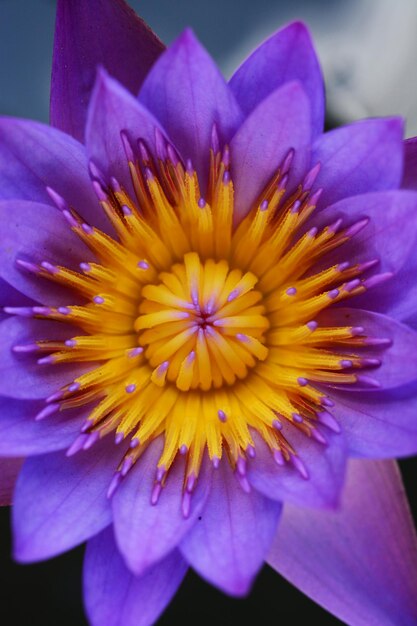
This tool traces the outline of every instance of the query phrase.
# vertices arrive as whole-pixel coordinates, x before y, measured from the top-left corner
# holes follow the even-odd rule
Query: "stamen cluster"
[[[19,265],[37,275],[68,287],[68,306],[12,309],[8,311],[69,324],[80,329],[64,342],[50,337],[32,346],[15,346],[15,351],[42,351],[38,364],[84,363],[78,377],[49,398],[39,419],[70,408],[89,406],[89,416],[68,454],[87,448],[112,431],[118,443],[127,438],[131,444],[120,464],[110,489],[111,494],[151,441],[163,435],[164,447],[156,472],[155,501],[178,454],[187,456],[184,514],[206,451],[216,467],[225,452],[243,488],[249,488],[245,475],[246,459],[255,454],[253,432],[257,432],[265,441],[278,464],[292,463],[305,479],[309,475],[288,436],[290,426],[326,445],[322,425],[337,433],[340,427],[329,411],[332,402],[325,392],[326,385],[348,385],[373,380],[357,372],[379,364],[378,360],[361,357],[361,350],[372,342],[361,327],[320,325],[316,319],[325,309],[365,291],[385,276],[362,277],[376,262],[351,265],[347,262],[326,266],[326,255],[351,239],[368,223],[366,219],[345,228],[340,220],[321,228],[305,228],[322,191],[310,192],[320,168],[316,165],[293,192],[286,191],[294,152],[290,151],[245,218],[235,227],[233,185],[228,147],[220,151],[214,128],[207,192],[203,199],[197,175],[189,161],[185,167],[172,146],[157,132],[157,157],[155,161],[142,139],[134,149],[126,135],[122,136],[131,175],[134,196],[114,179],[108,181],[91,162],[90,172],[94,189],[113,230],[111,236],[89,224],[52,189],[48,191],[72,230],[92,252],[96,260],[82,263],[79,272],[45,262],[38,265],[20,260]]]

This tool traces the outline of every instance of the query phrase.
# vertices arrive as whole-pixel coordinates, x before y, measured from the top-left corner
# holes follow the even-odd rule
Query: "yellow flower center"
[[[147,285],[142,289],[142,299],[135,325],[140,345],[146,347],[145,356],[153,369],[151,380],[162,387],[167,381],[175,383],[182,392],[198,388],[203,391],[234,384],[237,378],[243,379],[259,359],[264,360],[269,352],[264,343],[264,334],[269,325],[262,302],[262,294],[254,289],[258,279],[250,272],[243,273],[238,269],[230,270],[226,260],[217,262],[209,258],[203,263],[196,252],[185,253],[184,263],[173,265],[171,273],[160,273],[161,284]]]
[[[94,183],[101,205],[115,230],[113,238],[88,224],[53,191],[49,190],[73,230],[95,255],[95,263],[82,263],[80,273],[46,263],[35,268],[38,274],[73,289],[77,304],[56,308],[34,307],[33,315],[78,326],[81,331],[65,342],[50,340],[38,342],[38,348],[48,354],[39,363],[81,362],[92,366],[51,397],[40,417],[57,410],[90,405],[89,417],[70,454],[115,431],[117,442],[129,437],[130,447],[118,469],[116,483],[129,470],[149,443],[162,434],[165,441],[157,472],[157,483],[162,484],[177,454],[187,455],[186,485],[194,485],[205,451],[216,466],[225,452],[243,482],[245,458],[254,454],[254,430],[263,438],[279,463],[292,462],[304,477],[308,476],[288,437],[288,425],[325,444],[321,424],[338,432],[339,426],[325,408],[333,404],[318,384],[352,384],[359,379],[356,369],[373,364],[356,353],[366,342],[363,328],[320,326],[314,318],[329,306],[365,291],[368,282],[359,276],[373,264],[333,265],[314,271],[315,264],[366,225],[366,220],[344,229],[339,221],[319,230],[303,228],[321,192],[310,194],[316,167],[291,195],[286,192],[291,151],[240,225],[234,226],[233,182],[229,171],[230,153],[211,152],[208,192],[202,200],[197,175],[190,164],[185,168],[169,145],[166,157],[155,162],[141,142],[137,158],[129,145],[127,151],[135,198],[114,180],[106,186],[96,175]]]

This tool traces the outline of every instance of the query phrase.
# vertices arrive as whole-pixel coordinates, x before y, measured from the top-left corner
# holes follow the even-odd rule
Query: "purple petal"
[[[35,421],[34,417],[45,407],[45,403],[38,401],[23,401],[0,397],[0,456],[26,456],[45,453],[66,448],[73,442],[79,432],[85,417],[73,411],[67,411],[55,414],[41,421]]]
[[[139,95],[140,101],[155,115],[167,132],[185,159],[190,158],[199,175],[203,180],[207,177],[209,162],[209,154],[213,124],[216,123],[222,142],[228,142],[242,120],[242,114],[228,86],[211,58],[190,30],[186,30],[157,61],[145,80]]]
[[[33,355],[17,354],[12,351],[13,346],[27,344],[43,338],[66,339],[71,335],[70,328],[64,327],[58,323],[54,323],[17,317],[13,317],[0,322],[0,344],[2,348],[2,357],[0,363],[0,396],[10,397],[23,400],[28,399],[43,399],[57,391],[64,385],[73,381],[85,368],[79,364],[71,365],[38,365]]]
[[[416,306],[417,296],[417,283],[415,278],[417,270],[417,257],[416,246],[413,246],[409,257],[396,277],[395,281],[391,281],[387,284],[377,289],[373,295],[372,304],[378,310],[389,313],[392,316],[417,328],[417,310]],[[417,189],[417,136],[404,142],[404,174],[402,183],[402,187],[410,189]]]
[[[368,215],[372,220],[352,241],[325,258],[326,266],[348,260],[355,262],[377,258],[381,259],[377,269],[380,272],[396,272],[394,277],[351,301],[351,306],[377,310],[417,327],[416,303],[417,293],[417,284],[415,278],[417,270],[417,248],[415,244],[417,223],[412,217],[417,209],[417,195],[411,191],[393,191],[367,194],[341,201],[322,211],[312,220],[318,226],[334,222],[337,217],[342,217],[347,226]],[[310,221],[308,228],[312,225]]]
[[[44,304],[55,305],[68,304],[68,299],[73,298],[72,294],[66,289],[46,279],[35,276],[31,273],[18,267],[16,263],[18,259],[38,263],[45,261],[77,270],[81,262],[91,259],[91,254],[84,245],[71,230],[63,215],[57,210],[49,206],[21,200],[11,201],[0,201],[0,274],[2,278],[26,296]],[[38,228],[41,223],[43,228]]]
[[[169,603],[184,578],[187,567],[179,552],[175,551],[140,577],[134,576],[126,567],[118,551],[113,535],[112,528],[108,528],[88,542],[84,565],[84,596],[87,613],[92,626],[151,626]]]
[[[306,229],[316,226],[320,228],[325,225],[329,225],[341,218],[345,227],[349,226],[365,218],[369,218],[369,223],[346,244],[338,248],[336,252],[326,255],[325,262],[326,267],[342,261],[350,261],[352,264],[373,259],[381,259],[377,268],[378,272],[398,272],[410,256],[411,252],[415,249],[417,236],[417,221],[413,217],[417,210],[417,194],[412,191],[386,191],[380,192],[368,193],[342,200],[321,211],[308,222]],[[368,293],[360,298],[355,298],[355,303],[361,303],[362,308],[367,308]]]
[[[368,300],[370,308],[383,312],[394,318],[406,323],[417,331],[417,284],[416,280],[417,270],[417,247],[412,252],[410,257],[398,273],[393,280],[388,281],[386,284],[376,288],[369,296]],[[363,300],[357,304],[363,306]]]
[[[365,356],[380,358],[382,362],[381,366],[371,369],[368,374],[379,383],[381,389],[390,389],[402,386],[417,380],[417,332],[405,325],[385,315],[359,309],[346,307],[330,309],[317,318],[319,325],[328,326],[362,326],[365,330],[365,334],[371,338],[383,338],[391,341],[391,345],[378,348],[367,348]],[[345,387],[355,394],[359,388],[356,384],[355,387]],[[369,386],[364,387],[369,390]]]
[[[98,443],[90,450],[68,458],[63,452],[29,458],[24,464],[16,486],[13,514],[14,542],[14,556],[20,562],[28,562],[46,559],[66,551],[88,539],[110,524],[112,517],[110,503],[106,495],[109,484],[119,461],[124,451],[115,446],[111,437]]]
[[[352,300],[352,306],[368,308],[387,314],[392,317],[408,324],[415,329],[417,329],[417,283],[416,279],[417,271],[417,245],[411,247],[407,246],[401,266],[393,278],[372,289],[370,292]],[[404,238],[407,245],[407,239],[404,237],[400,240],[399,249],[402,247]]]
[[[308,100],[300,84],[291,82],[276,90],[258,105],[241,126],[231,142],[230,148],[232,157],[232,174],[235,190],[236,219],[240,221],[248,212],[252,204],[257,198],[278,168],[290,149],[295,149],[295,155],[290,169],[289,186],[300,183],[310,158],[309,150],[310,138],[310,113]]]
[[[243,595],[248,592],[253,581],[262,564],[276,530],[281,511],[281,504],[268,499],[257,492],[246,493],[238,483],[227,462],[223,461],[213,476],[213,485],[205,507],[193,528],[181,543],[181,551],[192,567],[207,580],[227,593],[233,595]]]
[[[417,137],[414,137],[405,141],[404,144],[405,153],[404,154],[404,173],[401,187],[412,189],[417,189]]]
[[[0,277],[0,322],[4,319],[8,318],[8,315],[2,312],[2,308],[5,306],[16,306],[21,307],[32,306],[36,303],[25,296],[15,289]]]
[[[323,192],[320,198],[319,206],[324,207],[346,197],[353,196],[368,192],[395,189],[400,186],[403,167],[403,121],[399,118],[380,119],[366,120],[328,132],[320,137],[314,145],[312,155],[312,163],[320,162],[322,167],[315,183],[315,188],[323,188]]]
[[[389,458],[405,456],[417,453],[417,401],[416,384],[385,393],[380,391],[364,393],[358,395],[347,392],[332,393],[332,398],[336,405],[330,411],[342,425],[349,451],[352,456],[375,458]]]
[[[0,506],[9,506],[13,500],[13,494],[16,481],[24,460],[23,458],[0,458]]]
[[[313,45],[309,31],[302,22],[294,22],[279,31],[259,46],[237,70],[230,81],[230,86],[236,97],[243,111],[248,114],[273,91],[287,82],[295,80],[300,82],[311,103],[312,129],[314,137],[323,131],[324,117],[324,90],[323,79],[320,67]]]
[[[399,472],[394,462],[386,461],[352,461],[349,466],[347,484],[341,509],[335,512],[309,511],[289,506],[285,507],[282,520],[268,560],[271,566],[310,597],[346,623],[358,626],[414,626],[417,622],[417,542]]]
[[[83,142],[88,103],[95,78],[97,65],[102,65],[129,90],[136,94],[150,68],[164,47],[157,37],[123,0],[71,0],[58,0],[51,89],[51,123]]]
[[[249,464],[248,479],[252,486],[266,496],[275,500],[288,502],[301,506],[317,508],[334,508],[338,506],[341,492],[344,483],[346,463],[346,446],[344,436],[340,434],[333,434],[324,428],[321,432],[329,442],[326,446],[305,435],[295,428],[287,429],[284,434],[294,449],[298,458],[302,463],[301,470],[307,477],[303,476],[294,464],[287,463],[283,466],[278,465],[275,461],[271,452],[260,437],[255,434],[256,458]]]
[[[101,169],[105,175],[114,177],[133,195],[133,188],[127,159],[121,136],[121,131],[126,132],[134,147],[138,139],[142,138],[149,147],[153,148],[155,141],[155,128],[162,132],[158,122],[122,85],[108,75],[105,70],[99,69],[89,107],[86,131],[86,147],[88,155]]]
[[[0,307],[9,306],[30,306],[36,305],[34,301],[28,298],[5,281],[0,278]]]
[[[163,442],[159,439],[153,443],[129,473],[116,492],[113,498],[113,509],[116,539],[128,567],[136,574],[142,574],[146,568],[167,555],[181,540],[194,524],[203,507],[209,491],[210,479],[206,472],[200,474],[197,487],[191,498],[191,508],[189,518],[185,519],[182,506],[185,460],[176,463],[170,471],[165,485],[156,505],[152,505],[151,501],[157,465],[163,448]]]
[[[88,165],[84,147],[71,137],[49,126],[36,122],[12,118],[0,118],[0,199],[21,199],[39,202],[51,205],[51,199],[46,190],[47,186],[51,187],[60,195],[87,220],[98,226],[108,227],[108,223],[101,210],[91,184],[88,172]]]

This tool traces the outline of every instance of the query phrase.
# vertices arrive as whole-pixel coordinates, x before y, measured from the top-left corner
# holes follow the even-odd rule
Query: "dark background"
[[[318,33],[318,24],[332,25],[342,33],[340,10],[357,4],[357,0],[255,0],[180,0],[133,0],[129,2],[153,28],[167,44],[175,38],[185,26],[191,25],[219,64],[228,74],[239,58],[243,58],[254,44],[294,16],[305,18]],[[55,0],[0,0],[0,113],[47,121]],[[87,624],[83,613],[81,591],[82,547],[53,560],[28,566],[18,566],[10,558],[9,510],[3,508],[0,512],[0,583],[1,623],[5,626],[83,626]],[[243,600],[229,598],[203,582],[194,574],[189,574],[176,597],[157,624],[164,626],[180,623],[184,626],[209,623],[232,626],[253,621],[258,624],[265,625],[287,622],[297,626],[307,617],[309,622],[327,626],[342,624],[301,594],[266,566],[261,573],[249,597]],[[417,520],[417,499],[415,487],[417,461],[413,459],[400,462],[414,515]],[[327,121],[329,125],[348,118],[333,106]],[[335,77],[329,73],[330,89],[334,88]],[[394,4],[401,10],[402,1]]]
[[[208,624],[219,626],[235,626],[252,623],[261,626],[284,624],[295,626],[305,623],[323,626],[335,626],[343,624],[310,600],[266,565],[259,576],[249,597],[242,599],[230,598],[207,584],[193,573],[189,573],[174,599],[158,622],[158,626],[172,626],[178,624],[182,626],[201,626]],[[41,563],[23,566],[13,563],[10,557],[9,509],[0,509],[0,587],[1,625],[6,626],[88,626],[82,608],[81,579],[83,548],[78,548],[57,558]],[[416,477],[417,460],[413,458],[400,462],[415,521],[417,519]]]

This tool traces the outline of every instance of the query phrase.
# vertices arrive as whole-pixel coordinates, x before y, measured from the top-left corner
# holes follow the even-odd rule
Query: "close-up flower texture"
[[[227,82],[191,30],[187,29],[167,48],[123,0],[58,0],[51,88],[50,125],[9,117],[0,118],[0,346],[0,455],[2,504],[12,504],[13,559],[22,564],[49,559],[87,541],[83,574],[84,611],[91,626],[146,626],[156,623],[181,584],[188,568],[229,596],[247,596],[264,562],[336,617],[353,626],[415,626],[417,622],[417,542],[396,458],[417,454],[417,140],[403,140],[403,120],[396,117],[365,120],[324,132],[324,85],[308,27],[298,21],[281,28],[251,54]],[[277,596],[271,623],[279,622],[286,597]]]

